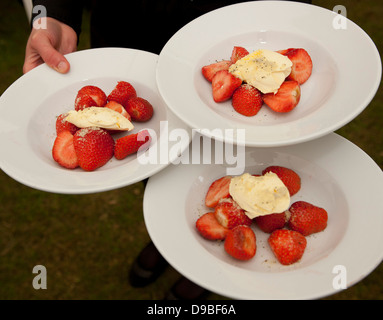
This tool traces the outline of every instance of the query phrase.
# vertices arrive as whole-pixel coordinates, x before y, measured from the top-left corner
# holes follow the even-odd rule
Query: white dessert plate
[[[310,202],[327,210],[328,214],[328,226],[324,231],[308,236],[306,249],[301,261],[289,266],[283,266],[275,258],[267,243],[268,235],[252,224],[257,240],[257,251],[255,257],[248,261],[236,260],[227,254],[221,241],[209,241],[201,237],[195,226],[196,220],[204,213],[210,211],[204,204],[204,197],[210,185],[214,180],[227,174],[227,165],[201,164],[172,165],[150,178],[144,194],[144,217],[149,234],[158,249],[172,266],[190,280],[211,291],[233,299],[316,299],[333,294],[360,281],[376,268],[383,258],[383,218],[381,202],[383,195],[383,172],[370,157],[355,145],[333,132],[316,140],[292,146],[260,148],[247,148],[245,152],[245,172],[260,173],[269,165],[279,165],[291,168],[299,174],[302,180],[301,190],[291,198],[292,202],[301,200]]]
[[[0,168],[11,177],[28,186],[44,191],[69,194],[75,194],[105,191],[125,186],[142,180],[159,171],[171,162],[171,156],[167,151],[176,144],[180,151],[187,147],[191,138],[187,141],[169,142],[168,133],[175,129],[190,130],[169,111],[157,90],[155,73],[158,55],[138,50],[117,48],[104,48],[76,52],[66,55],[72,67],[68,74],[59,74],[44,64],[23,75],[8,88],[0,98],[0,109],[2,115],[0,119],[0,144],[3,151],[0,160]],[[140,123],[134,122],[135,128],[131,133],[137,132],[144,128],[149,128],[153,134],[153,140],[146,156],[140,160],[136,155],[129,156],[123,160],[117,160],[113,157],[106,165],[92,172],[86,172],[79,168],[71,170],[59,166],[52,158],[52,147],[56,136],[55,125],[57,116],[74,108],[74,102],[78,91],[85,85],[97,85],[108,95],[120,80],[128,81],[135,87],[138,96],[145,98],[153,105],[154,115],[148,122]],[[127,133],[114,135],[115,139]]]
[[[160,54],[157,70],[157,80],[159,91],[169,107],[175,114],[192,128],[205,129],[203,134],[220,140],[260,147],[289,145],[314,139],[336,130],[349,122],[362,112],[375,95],[381,80],[381,60],[376,46],[367,34],[358,26],[348,19],[332,11],[313,5],[288,1],[251,1],[221,8],[201,16],[180,29],[166,44]],[[301,47],[307,50],[313,60],[313,71],[308,81],[301,86],[301,99],[298,105],[293,111],[283,114],[277,113],[265,106],[253,117],[245,117],[234,111],[230,100],[223,103],[215,103],[212,97],[211,84],[202,76],[201,68],[216,61],[229,59],[234,46],[243,46],[248,50],[265,49],[276,50]],[[225,136],[224,129],[246,129],[245,138]]]

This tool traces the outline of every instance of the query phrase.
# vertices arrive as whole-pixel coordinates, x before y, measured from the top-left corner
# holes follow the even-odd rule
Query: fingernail
[[[62,73],[66,72],[67,66],[66,68],[66,63],[63,61],[61,61],[57,66],[55,69],[59,72]]]

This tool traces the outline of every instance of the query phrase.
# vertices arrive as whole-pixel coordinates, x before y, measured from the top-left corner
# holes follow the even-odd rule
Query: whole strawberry
[[[128,100],[125,107],[127,112],[130,114],[132,120],[135,121],[140,122],[144,122],[150,120],[152,117],[154,112],[153,107],[148,101],[140,97],[129,98]]]
[[[244,210],[240,208],[236,202],[230,197],[229,198],[221,199],[218,204],[215,208],[215,214],[216,218],[220,224],[227,228],[231,229],[239,225],[245,225],[249,226],[252,224],[252,220],[246,215]]]
[[[326,210],[304,201],[297,201],[291,205],[289,209],[290,217],[288,223],[288,227],[293,230],[300,232],[301,234],[305,236],[322,231],[327,227],[328,215]]]
[[[299,175],[293,170],[285,167],[279,166],[269,166],[262,171],[262,175],[268,172],[272,172],[276,174],[282,181],[285,185],[289,191],[291,197],[292,196],[294,195],[300,190],[301,186],[301,179]]]
[[[286,214],[287,213],[283,212],[281,213],[277,213],[266,215],[256,217],[255,220],[256,223],[261,230],[267,233],[271,233],[276,230],[284,228],[285,225],[287,220]]]
[[[256,243],[256,238],[255,234],[252,229],[248,226],[240,225],[232,229],[229,229],[225,239],[224,248],[227,253],[233,257],[239,260],[249,260],[255,256],[257,248]]]
[[[121,160],[125,158],[129,155],[136,153],[143,145],[151,141],[151,137],[147,129],[145,129],[135,134],[131,134],[117,139],[115,144],[114,155],[116,159]]]
[[[109,101],[113,101],[117,102],[125,107],[127,102],[129,98],[137,97],[137,94],[135,89],[131,83],[124,81],[119,81],[115,87],[109,95],[108,94],[107,100]]]
[[[234,91],[232,98],[232,105],[235,110],[239,113],[245,116],[251,117],[257,114],[261,108],[263,104],[262,96],[259,90],[252,86],[247,84],[244,84]]]
[[[300,233],[292,230],[284,229],[279,229],[272,232],[268,239],[268,242],[272,251],[279,262],[284,265],[290,265],[300,260],[304,253],[307,243],[306,238]]]
[[[97,127],[90,127],[78,130],[74,135],[73,140],[74,146],[78,159],[79,165],[83,170],[88,171],[93,171],[98,168],[104,165],[113,157],[114,149],[114,140],[111,136],[107,131]]]

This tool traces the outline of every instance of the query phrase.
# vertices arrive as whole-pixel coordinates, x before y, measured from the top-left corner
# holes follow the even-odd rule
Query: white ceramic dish
[[[28,186],[50,192],[76,194],[104,191],[125,186],[142,180],[162,169],[172,161],[169,150],[176,142],[169,142],[168,134],[174,128],[188,130],[190,129],[169,111],[157,91],[155,73],[158,55],[138,50],[115,48],[104,48],[81,51],[66,55],[72,66],[70,72],[64,75],[57,73],[44,64],[24,75],[12,84],[0,98],[0,110],[2,115],[0,119],[0,145],[3,151],[0,160],[0,168],[14,179]],[[144,128],[151,128],[156,134],[150,147],[156,159],[155,163],[142,165],[135,154],[120,161],[113,158],[104,166],[92,172],[86,172],[80,169],[70,170],[61,167],[52,159],[51,152],[55,136],[55,122],[57,116],[74,108],[74,100],[79,89],[86,85],[97,85],[108,94],[120,80],[129,81],[136,88],[137,94],[151,102],[155,110],[153,118],[144,123],[135,123],[134,133]],[[177,146],[181,151],[187,147],[192,135],[188,141],[177,142]]]
[[[383,172],[372,159],[356,146],[347,140],[335,134],[330,134],[314,141],[291,146],[272,148],[247,148],[246,153],[246,172],[259,173],[268,165],[279,165],[291,168],[301,176],[302,182],[301,190],[292,197],[292,202],[304,200],[325,208],[329,214],[328,226],[324,231],[307,237],[308,242],[306,250],[301,261],[290,266],[284,266],[278,263],[270,249],[267,242],[268,235],[253,225],[257,239],[257,252],[255,257],[247,262],[241,262],[230,257],[224,250],[223,242],[209,241],[201,237],[195,227],[195,223],[199,216],[209,211],[204,204],[204,198],[210,184],[216,179],[226,174],[226,165],[200,164],[171,166],[150,178],[144,194],[144,215],[147,228],[151,238],[159,250],[172,266],[189,279],[213,292],[235,299],[313,299],[333,294],[341,289],[338,282],[339,271],[343,269],[344,283],[349,287],[364,278],[383,260],[383,218],[381,202],[383,195]]]
[[[177,32],[164,47],[160,54],[157,71],[157,81],[160,93],[169,107],[175,114],[192,128],[207,129],[204,134],[217,139],[236,143],[241,142],[247,145],[260,147],[289,145],[314,139],[336,130],[354,119],[369,103],[375,95],[381,80],[381,60],[375,45],[366,33],[354,23],[346,18],[346,29],[335,29],[332,23],[341,17],[329,10],[312,5],[287,1],[253,1],[225,7],[208,13],[192,21]],[[229,59],[234,46],[243,46],[250,51],[261,48],[277,50],[295,47],[305,48],[313,59],[313,71],[310,79],[301,86],[302,96],[298,105],[292,112],[284,114],[275,113],[265,106],[255,117],[245,117],[234,111],[230,101],[218,104],[213,101],[210,83],[203,78],[200,68],[218,60]],[[245,139],[234,137],[234,140],[221,134],[223,129],[246,129]]]

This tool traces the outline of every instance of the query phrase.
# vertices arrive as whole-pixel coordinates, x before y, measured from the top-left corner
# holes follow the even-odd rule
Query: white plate
[[[155,73],[158,55],[138,50],[115,48],[103,48],[76,52],[68,55],[67,58],[71,64],[70,72],[64,75],[57,73],[44,64],[24,75],[12,84],[1,97],[0,102],[0,146],[3,151],[0,160],[0,168],[14,179],[28,186],[50,192],[74,194],[97,192],[122,187],[142,180],[164,168],[172,160],[167,152],[176,142],[168,142],[168,134],[173,128],[188,130],[184,124],[168,110],[157,90]],[[132,133],[137,132],[143,128],[151,128],[156,134],[157,140],[153,140],[151,146],[159,156],[161,151],[163,155],[156,163],[143,165],[139,162],[135,154],[120,161],[113,158],[104,166],[92,172],[86,172],[80,169],[70,170],[61,167],[52,159],[51,152],[55,136],[55,122],[58,115],[74,108],[74,100],[79,89],[86,85],[98,85],[107,95],[120,80],[129,81],[136,88],[137,94],[151,102],[155,111],[152,119],[144,123],[134,123],[135,127]],[[180,149],[185,149],[191,140],[177,143]]]
[[[195,227],[195,223],[199,216],[209,211],[204,204],[204,198],[210,184],[216,179],[226,174],[226,165],[203,164],[170,166],[163,171],[150,178],[144,194],[144,217],[149,234],[155,245],[172,266],[189,279],[213,292],[235,299],[313,299],[330,295],[340,290],[337,278],[342,270],[348,288],[365,277],[383,260],[383,213],[381,203],[383,195],[383,172],[370,157],[349,141],[333,133],[314,141],[292,146],[268,148],[246,148],[246,172],[259,173],[268,165],[279,165],[291,168],[301,176],[302,182],[301,190],[292,197],[292,202],[304,200],[325,208],[329,214],[328,226],[324,231],[307,237],[308,243],[301,261],[290,266],[283,266],[277,262],[267,243],[268,235],[253,225],[257,239],[257,254],[251,261],[242,262],[230,257],[225,251],[222,242],[205,240],[198,233]]]
[[[233,140],[221,134],[224,129],[246,128],[246,136],[244,140],[235,137],[233,143],[242,142],[249,146],[283,146],[306,141],[320,137],[341,127],[356,117],[369,103],[375,95],[381,80],[381,61],[378,51],[370,38],[363,30],[350,20],[346,19],[346,29],[334,29],[333,20],[338,21],[340,16],[329,10],[312,5],[287,1],[254,1],[224,7],[203,15],[180,29],[166,44],[160,54],[157,71],[157,80],[159,91],[165,101],[175,114],[192,128],[206,129],[205,135],[230,142]],[[211,84],[204,79],[201,73],[202,66],[224,59],[229,59],[234,46],[243,46],[250,51],[261,48],[276,50],[294,47],[306,48],[313,60],[313,72],[311,78],[301,87],[302,93],[300,104],[291,112],[286,114],[277,114],[265,106],[255,117],[245,117],[234,111],[230,101],[218,104],[213,101],[211,91]]]

